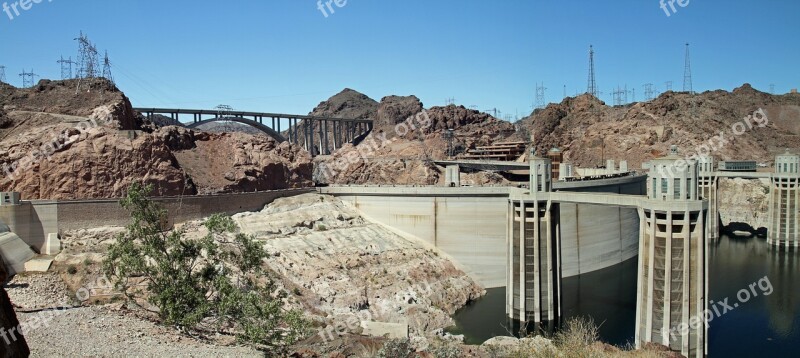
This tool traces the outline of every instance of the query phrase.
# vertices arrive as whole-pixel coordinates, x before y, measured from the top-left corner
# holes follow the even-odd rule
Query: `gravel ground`
[[[109,305],[77,308],[60,311],[29,313],[18,313],[19,322],[41,322],[39,327],[29,329],[26,333],[26,340],[31,349],[32,357],[74,357],[78,356],[103,357],[264,357],[261,353],[251,348],[239,346],[219,346],[181,335],[172,328],[159,326],[151,322],[132,316],[112,311]]]
[[[7,283],[5,287],[11,301],[17,310],[31,310],[64,306],[65,302],[69,307],[75,304],[75,294],[70,292],[66,284],[54,273],[48,272],[46,273],[23,274],[14,276],[11,281]]]
[[[5,286],[10,298],[15,307],[19,321],[30,326],[24,335],[34,357],[74,357],[78,356],[101,357],[129,356],[134,357],[264,357],[261,353],[249,347],[220,345],[192,338],[181,334],[173,328],[161,326],[127,312],[118,310],[119,304],[99,306],[77,307],[76,297],[56,273],[49,273],[17,275]],[[58,310],[37,311],[37,310],[66,306],[74,308]],[[221,337],[219,341],[227,342],[232,341],[231,337]]]

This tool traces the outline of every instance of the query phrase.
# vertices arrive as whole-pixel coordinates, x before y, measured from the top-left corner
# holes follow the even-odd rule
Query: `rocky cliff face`
[[[769,181],[760,179],[752,180],[737,178],[732,179],[724,178],[719,179],[718,198],[719,212],[722,225],[738,230],[742,224],[748,225],[754,230],[767,227],[768,220],[769,200]]]
[[[91,116],[109,118],[114,121],[118,129],[138,129],[141,124],[141,118],[133,110],[128,98],[108,80],[101,78],[92,79],[56,81],[42,80],[35,86],[31,88],[17,88],[7,85],[0,86],[0,107],[5,108],[6,112],[17,112],[21,115],[27,113],[47,113],[86,118]],[[25,120],[16,119],[13,126],[7,129],[15,129],[17,133],[33,128],[42,123],[29,118]],[[0,131],[0,139],[14,132]]]
[[[434,330],[450,326],[453,322],[450,317],[458,308],[484,294],[482,288],[435,249],[420,240],[401,237],[381,225],[365,220],[355,208],[333,197],[314,194],[278,199],[260,212],[238,214],[233,217],[244,233],[255,235],[274,257],[268,261],[271,268],[282,277],[288,287],[296,287],[295,294],[310,307],[309,312],[324,312],[323,316],[338,322],[347,321],[348,317],[356,317],[360,320],[400,323],[408,322],[414,335],[426,336]]]
[[[523,124],[535,135],[537,148],[541,152],[552,147],[560,147],[570,161],[584,167],[592,167],[602,163],[602,159],[628,160],[630,167],[637,168],[642,163],[666,153],[671,145],[678,145],[685,154],[695,153],[698,145],[709,144],[716,148],[710,152],[719,159],[754,159],[768,162],[776,152],[782,152],[784,148],[800,148],[800,138],[797,134],[796,122],[800,117],[800,111],[795,111],[800,101],[800,95],[794,94],[775,96],[754,90],[749,84],[732,91],[713,91],[691,96],[687,93],[667,92],[652,101],[611,107],[589,95],[570,98],[558,104],[552,104],[524,119]],[[745,124],[745,118],[759,109],[763,109],[771,121],[763,128],[756,125],[743,131],[740,122]],[[722,130],[724,142],[717,140]]]
[[[151,133],[140,132],[133,140],[124,133],[101,125],[81,131],[64,124],[37,128],[37,132],[27,132],[21,136],[0,142],[0,158],[3,180],[0,184],[0,191],[20,191],[25,199],[113,198],[122,196],[132,182],[142,182],[153,184],[155,188],[154,195],[186,195],[280,189],[310,185],[311,159],[307,153],[287,143],[280,145],[265,136],[251,136],[244,134],[212,134],[174,127],[166,127]],[[46,156],[32,157],[41,147],[41,139],[55,136],[63,132],[70,134],[70,143]]]
[[[154,195],[188,195],[281,189],[311,185],[311,157],[297,146],[276,142],[263,134],[251,135],[240,133],[214,134],[172,126],[163,127],[146,122],[133,111],[127,98],[105,79],[94,80],[42,81],[34,88],[18,89],[0,83],[0,191],[20,191],[24,199],[56,199],[111,198],[123,196],[127,187],[134,182],[151,183],[155,188]],[[136,133],[120,129],[137,129]]]
[[[432,185],[444,180],[442,168],[435,165],[432,161],[447,159],[448,142],[445,134],[449,128],[453,130],[454,137],[452,143],[456,152],[463,153],[466,149],[505,140],[516,133],[513,124],[496,119],[487,114],[459,106],[435,107],[412,114],[404,118],[400,117],[407,114],[419,107],[411,100],[406,99],[393,106],[388,105],[398,98],[384,99],[381,104],[387,104],[381,124],[361,142],[356,145],[347,145],[330,156],[317,159],[315,170],[315,180],[324,183],[347,184],[381,184]],[[475,184],[503,183],[503,178],[496,175],[486,175],[485,173],[471,178]]]

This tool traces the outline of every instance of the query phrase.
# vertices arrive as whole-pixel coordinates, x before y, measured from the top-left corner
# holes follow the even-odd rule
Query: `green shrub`
[[[199,239],[186,239],[182,230],[163,231],[163,224],[168,212],[147,198],[153,187],[134,184],[129,189],[127,196],[121,200],[121,206],[131,212],[132,222],[111,247],[103,266],[106,273],[131,302],[143,298],[158,309],[158,313],[163,323],[186,329],[197,329],[201,323],[215,322],[218,328],[232,325],[240,341],[252,344],[263,350],[278,354],[304,335],[307,325],[299,312],[285,310],[280,297],[272,297],[276,287],[262,264],[268,255],[261,245],[252,237],[238,232],[238,227],[230,217],[215,215],[206,220],[207,235]]]
[[[382,358],[411,358],[416,357],[415,352],[411,344],[409,339],[394,339],[386,342],[383,346],[378,353],[377,357]]]

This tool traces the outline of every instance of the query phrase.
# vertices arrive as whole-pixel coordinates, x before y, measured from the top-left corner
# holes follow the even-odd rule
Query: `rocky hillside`
[[[17,134],[42,125],[52,124],[52,117],[44,120],[35,114],[48,113],[76,117],[105,116],[116,122],[116,127],[120,129],[137,129],[141,124],[127,97],[110,82],[101,78],[88,80],[74,80],[58,81],[42,80],[35,86],[31,88],[18,88],[5,84],[0,83],[0,107],[4,108],[11,120],[9,124],[4,127],[0,121],[0,140],[9,136]]]
[[[746,84],[732,92],[722,91],[712,91],[692,96],[686,93],[668,92],[651,101],[621,106],[611,107],[589,95],[566,99],[562,103],[552,104],[521,121],[535,135],[537,148],[540,152],[553,147],[561,147],[569,161],[588,168],[601,164],[604,159],[628,160],[630,167],[637,168],[642,163],[666,153],[671,145],[678,145],[684,154],[696,153],[696,147],[703,144],[711,144],[713,155],[721,159],[751,159],[768,162],[776,152],[782,152],[784,148],[800,148],[800,95],[794,94],[775,96],[754,90],[750,85]],[[752,130],[746,123],[745,118],[762,108],[769,121],[762,129],[755,121]],[[718,140],[722,130],[724,143]]]
[[[508,139],[515,134],[515,126],[484,113],[468,109],[462,106],[433,107],[426,110],[417,96],[387,96],[376,102],[354,91],[348,89],[319,105],[312,114],[336,117],[345,117],[349,114],[375,119],[373,132],[354,145],[349,144],[327,156],[319,157],[316,161],[314,180],[321,183],[352,184],[435,184],[442,180],[442,169],[430,161],[447,158],[448,144],[444,133],[449,129],[454,129],[453,145],[457,153],[463,153],[466,149]],[[485,173],[470,176],[476,184],[503,182],[503,177]],[[360,110],[354,108],[361,105]]]
[[[454,324],[450,316],[459,308],[484,294],[483,289],[435,248],[418,239],[402,237],[387,228],[364,219],[356,208],[333,197],[314,194],[278,199],[260,212],[238,214],[233,217],[244,233],[251,234],[263,242],[268,251],[276,256],[268,265],[287,282],[287,287],[297,287],[292,291],[314,311],[321,312],[333,324],[353,318],[383,322],[408,323],[412,335],[424,337],[433,334],[434,330],[445,328]]]
[[[239,133],[217,134],[171,126],[157,128],[132,112],[130,103],[124,95],[106,81],[99,79],[81,83],[81,91],[76,94],[77,81],[42,81],[32,89],[19,89],[4,85],[0,90],[0,178],[0,191],[20,191],[24,199],[68,199],[121,197],[131,182],[143,181],[154,185],[156,195],[184,195],[281,189],[311,185],[311,157],[297,146],[276,142],[267,136]]]

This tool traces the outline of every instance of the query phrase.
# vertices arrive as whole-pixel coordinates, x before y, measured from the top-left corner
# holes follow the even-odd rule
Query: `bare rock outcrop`
[[[382,98],[377,109],[377,114],[375,120],[375,127],[384,130],[389,129],[394,126],[410,117],[420,113],[423,109],[423,103],[415,96],[395,96],[393,95]]]
[[[139,129],[140,120],[130,103],[129,99],[111,82],[103,78],[90,79],[54,81],[43,79],[35,86],[31,88],[16,88],[8,85],[0,87],[0,107],[5,107],[7,112],[18,111],[22,112],[49,113],[88,118],[94,116],[101,116],[97,109],[102,107],[102,119],[109,118],[117,123],[117,127],[121,129]],[[18,121],[20,130],[26,130],[38,124]]]
[[[187,195],[279,189],[310,185],[311,159],[307,153],[287,143],[279,145],[266,136],[251,136],[244,134],[211,134],[175,127],[166,127],[151,133],[141,133],[133,140],[115,129],[100,125],[80,131],[63,123],[39,128],[37,132],[27,132],[22,136],[0,142],[0,168],[3,179],[0,183],[0,190],[20,191],[25,199],[33,199],[113,198],[122,196],[132,182],[143,182],[153,184],[156,196]],[[32,156],[41,146],[41,140],[66,132],[70,137],[69,143],[45,157]]]
[[[755,90],[750,85],[746,84],[732,92],[718,90],[695,95],[668,91],[652,101],[611,107],[589,95],[581,95],[536,111],[522,122],[535,136],[538,150],[542,152],[554,147],[560,147],[568,160],[583,167],[592,167],[609,158],[628,161],[630,167],[637,168],[642,163],[665,154],[671,145],[678,145],[684,153],[693,153],[699,145],[710,144],[717,148],[710,153],[720,159],[753,159],[769,162],[774,154],[786,148],[800,148],[800,138],[794,125],[800,118],[800,111],[793,111],[800,103],[800,95],[790,95],[775,96]],[[763,128],[754,122],[752,127],[746,124],[745,118],[754,113],[761,108],[770,120]],[[736,123],[743,123],[747,126],[743,134],[741,124]],[[722,131],[724,142],[717,139]]]
[[[487,114],[460,106],[451,105],[446,107],[434,107],[411,116],[395,125],[377,129],[356,145],[347,145],[330,156],[318,159],[315,171],[315,180],[324,183],[347,184],[381,184],[432,185],[444,180],[442,169],[431,161],[447,159],[448,142],[445,133],[452,128],[454,134],[453,147],[457,152],[462,153],[467,149],[504,140],[515,133],[515,127],[510,123],[499,120]],[[479,176],[474,180],[483,184],[502,182],[502,177],[487,181],[485,176]]]
[[[435,249],[420,240],[402,237],[382,225],[365,220],[355,208],[333,197],[314,194],[278,199],[260,212],[238,214],[233,217],[244,232],[264,241],[266,249],[274,256],[269,262],[272,269],[298,289],[293,291],[315,311],[325,312],[328,317],[341,321],[354,316],[360,319],[399,323],[408,322],[413,334],[423,336],[434,330],[447,327],[453,323],[450,317],[458,308],[484,294],[482,288]]]
[[[229,133],[217,134],[178,129],[179,133],[191,134],[188,141],[178,141],[176,147],[171,147],[179,165],[196,186],[198,194],[205,194],[239,192],[246,192],[304,187],[311,186],[312,163],[309,153],[287,142],[279,143],[264,135],[254,136],[242,133]]]
[[[718,198],[719,212],[722,225],[727,227],[733,225],[739,226],[743,224],[748,225],[755,231],[761,228],[766,228],[768,223],[769,199],[769,181],[760,179],[719,178]]]

